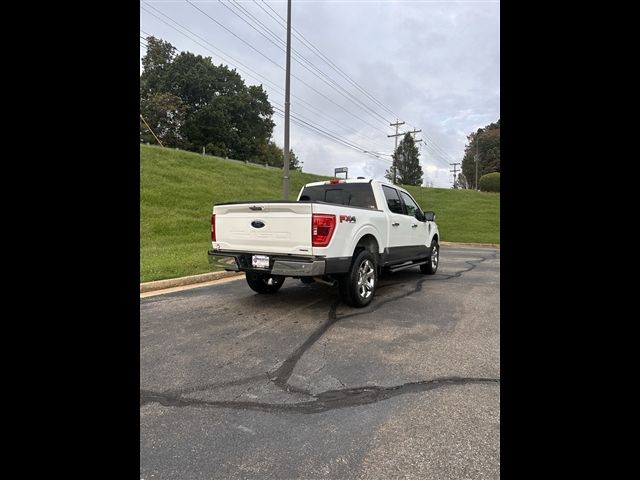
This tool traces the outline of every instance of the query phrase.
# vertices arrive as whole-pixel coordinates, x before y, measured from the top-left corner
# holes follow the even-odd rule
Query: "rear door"
[[[216,242],[222,250],[242,251],[277,254],[311,255],[311,203],[275,203],[257,203],[218,205],[213,208],[216,216]]]

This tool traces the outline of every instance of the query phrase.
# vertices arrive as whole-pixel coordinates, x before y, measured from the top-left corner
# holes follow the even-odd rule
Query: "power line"
[[[449,168],[449,164],[447,160],[438,152],[432,149],[430,151],[427,143],[427,148],[426,152],[431,154],[432,158],[440,162],[441,168]]]
[[[295,60],[303,67],[355,105],[373,116],[377,117],[386,124],[386,118],[362,102],[319,68],[302,54],[292,47],[292,53]],[[234,0],[235,7],[243,11],[239,14],[221,0],[218,0],[221,4],[262,36],[281,50],[285,51],[282,46],[278,44],[249,22],[246,18],[251,18],[254,22],[259,24],[268,33],[281,42],[283,41],[270,29],[261,22],[252,14]]]
[[[422,145],[424,145],[428,152],[436,158],[440,160],[444,164],[447,169],[448,167],[449,159],[442,154],[442,153],[435,149],[431,143],[427,141]]]
[[[221,4],[239,18],[247,23],[259,33],[277,47],[282,49],[282,44],[286,49],[286,42],[266,26],[258,19],[240,4],[234,1],[234,6],[238,11],[242,10],[244,17],[251,18],[253,22],[261,26],[264,31],[270,33],[273,38],[279,43],[273,42],[275,41],[265,35],[254,27],[249,23],[235,11],[231,9],[228,5],[221,0],[218,0]]]
[[[308,48],[326,63],[335,71],[366,95],[377,104],[393,115],[397,117],[399,116],[389,108],[364,89],[333,62],[308,40],[303,34],[299,32],[293,27],[296,37]],[[448,153],[437,143],[425,135],[425,141],[431,143],[433,149],[439,151],[439,154],[449,160],[453,161],[455,159]],[[260,4],[255,0],[251,0],[257,5],[273,19],[282,26],[282,23],[272,15]],[[261,2],[282,21],[284,20],[272,7],[263,0]],[[410,125],[415,129],[415,125]]]
[[[199,35],[162,12],[156,9],[159,13],[181,28],[198,38],[213,48],[209,48],[195,40],[188,35],[148,10],[141,6],[142,9],[171,28],[206,50],[218,56],[228,64],[232,66],[247,76],[264,82],[276,91],[274,92],[284,97],[284,89],[267,78],[225,52],[216,47]],[[357,135],[368,140],[376,140],[371,137],[363,135],[356,130],[342,125],[342,123],[333,117],[323,112],[296,95],[291,94],[293,98],[300,102],[300,106],[337,125],[353,132]],[[253,75],[234,65],[234,62],[250,72],[253,72]],[[228,59],[232,59],[231,63]],[[175,50],[180,53],[178,49]]]
[[[208,14],[206,12],[195,5],[189,0],[184,0],[191,6],[206,16],[211,20],[233,36],[241,41],[252,49],[257,53],[278,67],[282,68],[277,62],[267,56],[252,45],[240,37],[231,30]],[[143,1],[143,3],[149,3]],[[154,7],[153,8],[160,11]]]
[[[296,36],[308,49],[314,53],[335,71],[348,81],[355,87],[373,101],[392,115],[398,117],[398,115],[368,92],[325,55],[302,34],[293,27],[293,31]],[[252,1],[257,5],[277,22],[282,25],[278,20],[266,11],[263,6],[259,4],[256,0]],[[267,7],[270,10],[279,18],[284,21],[280,15],[269,5],[263,0],[263,2]]]
[[[444,154],[434,146],[434,142],[433,142],[423,133],[425,137],[424,143],[422,144],[426,146],[424,147],[430,149],[425,151],[429,153],[442,162],[446,169],[448,167],[448,162],[455,160],[448,155]]]
[[[421,147],[425,155],[424,159],[425,163],[430,164],[437,168],[444,169],[448,169],[449,165],[442,157],[438,156],[431,151],[422,142]],[[428,160],[427,158],[431,158]]]
[[[387,119],[382,115],[372,109],[330,77],[300,52],[296,50],[296,53],[312,66],[316,70],[330,81],[337,88],[346,93],[352,101],[355,101],[361,108],[365,109],[373,115],[378,117],[382,122],[387,123]],[[309,42],[299,32],[297,36],[309,50],[310,50],[318,56],[334,70],[339,73],[341,72],[333,66],[331,61],[314,46]],[[281,26],[283,25],[272,15],[254,0],[254,2],[259,7]],[[375,99],[365,91],[361,89],[358,85],[351,82],[354,85],[375,101]],[[268,4],[267,7],[279,16]],[[311,48],[315,48],[319,53],[314,52]],[[326,58],[322,58],[320,55],[324,56]],[[306,45],[308,43],[311,47]],[[346,75],[340,74],[344,77]],[[351,79],[347,77],[349,81]]]
[[[365,151],[371,153],[371,151],[364,148],[352,141],[342,137],[337,133],[319,126],[312,121],[299,114],[291,114],[292,117],[316,129],[321,130],[325,133],[328,133],[346,143],[350,144],[361,151]],[[282,111],[278,107],[274,107],[274,110]]]
[[[333,132],[328,131],[318,127],[317,126],[303,120],[296,115],[291,115],[294,122],[298,125],[321,135],[341,145],[349,148],[361,153],[363,153],[386,162],[390,162],[390,160],[381,158],[378,154],[366,149],[361,146],[343,138]],[[284,113],[280,108],[274,107],[275,112],[280,116],[284,116]]]
[[[429,140],[433,148],[438,151],[445,157],[450,160],[455,160],[452,156],[441,147],[432,139]]]
[[[203,10],[196,6],[189,0],[184,0],[190,5],[202,13],[218,25],[255,51],[282,70],[286,69],[260,51],[248,42],[240,37],[228,28],[209,15]],[[376,127],[357,115],[343,107],[343,106],[331,99],[297,76],[292,74],[291,76],[310,89],[350,115],[358,119],[371,127],[380,131],[382,131]],[[158,11],[160,11],[149,4],[143,0],[143,3],[145,3]]]
[[[454,157],[449,154],[441,147],[431,138],[426,135],[426,133],[422,133],[425,138],[425,142],[430,144],[433,149],[437,151],[449,161],[455,161]],[[416,127],[410,124],[408,125],[412,126],[415,130]]]

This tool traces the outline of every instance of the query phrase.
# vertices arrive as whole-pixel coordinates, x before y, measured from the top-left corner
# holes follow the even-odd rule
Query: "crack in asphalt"
[[[294,386],[288,383],[299,360],[337,321],[374,312],[384,305],[407,297],[421,291],[423,284],[427,281],[441,281],[459,277],[475,268],[484,261],[497,258],[497,251],[478,260],[468,260],[464,262],[470,267],[450,274],[437,274],[426,277],[418,281],[415,288],[398,296],[377,302],[375,308],[339,316],[336,309],[342,300],[337,300],[332,303],[327,314],[327,320],[321,325],[291,354],[275,369],[258,375],[230,381],[158,392],[140,389],[140,406],[152,403],[158,403],[164,406],[181,407],[246,409],[271,412],[318,413],[330,410],[374,403],[403,394],[421,392],[454,385],[460,385],[488,383],[499,384],[501,378],[455,377],[449,377],[406,383],[401,385],[388,387],[372,386],[345,388],[337,390],[329,390],[313,395],[310,390]],[[311,397],[313,400],[288,404],[274,404],[259,402],[236,401],[246,390],[239,394],[230,401],[211,401],[182,397],[186,394],[233,386],[244,385],[265,378],[287,393],[296,393]],[[397,282],[383,286],[402,285],[407,282]]]
[[[243,409],[270,412],[281,412],[311,414],[324,412],[331,410],[370,404],[385,400],[400,395],[411,393],[418,393],[450,386],[476,384],[500,384],[500,378],[450,377],[445,377],[426,381],[406,383],[402,385],[389,387],[371,386],[330,390],[314,395],[314,400],[289,404],[282,404],[242,401],[212,401],[179,397],[145,390],[140,390],[140,406],[150,403],[156,402],[164,406],[177,407],[218,408]]]
[[[334,323],[340,319],[336,313],[337,307],[341,300],[336,300],[330,306],[326,321],[321,325],[308,337],[306,341],[297,348],[275,371],[271,372],[271,379],[276,386],[288,392],[292,392],[301,393],[307,395],[311,395],[309,390],[304,389],[290,385],[288,381],[291,376],[296,365],[304,353],[314,344],[319,340]]]
[[[417,282],[414,289],[397,296],[389,298],[385,300],[377,301],[374,308],[356,312],[339,317],[340,320],[375,312],[382,306],[420,292],[424,283],[427,282],[448,280],[452,278],[457,278],[474,269],[480,264],[487,260],[497,258],[497,253],[494,252],[488,256],[483,256],[478,260],[469,260],[464,262],[471,267],[453,273],[448,275],[440,274],[435,274],[431,276],[426,276]],[[397,282],[401,285],[407,282]]]

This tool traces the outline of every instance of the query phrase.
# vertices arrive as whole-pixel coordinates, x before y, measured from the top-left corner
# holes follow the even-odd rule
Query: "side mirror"
[[[434,212],[432,211],[428,211],[424,213],[425,221],[435,221],[435,219],[436,217]]]
[[[415,215],[414,215],[417,220],[423,222],[426,220],[425,217],[424,213],[418,210],[419,211],[416,211]]]

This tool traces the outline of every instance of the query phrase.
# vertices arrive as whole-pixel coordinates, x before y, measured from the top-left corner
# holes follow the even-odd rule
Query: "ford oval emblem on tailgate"
[[[265,225],[266,224],[259,220],[255,220],[251,222],[251,226],[255,228],[261,228],[265,226]]]

